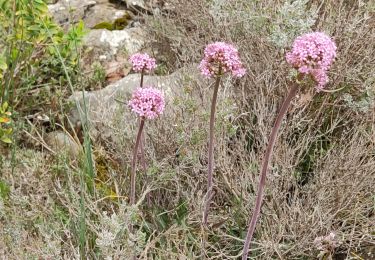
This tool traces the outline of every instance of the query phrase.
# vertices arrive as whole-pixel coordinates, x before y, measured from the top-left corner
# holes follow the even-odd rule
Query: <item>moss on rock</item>
[[[128,13],[125,14],[125,15],[121,17],[116,19],[112,22],[107,22],[107,21],[96,24],[92,29],[106,29],[111,31],[116,30],[123,30],[129,23],[129,22],[132,18],[132,16]]]

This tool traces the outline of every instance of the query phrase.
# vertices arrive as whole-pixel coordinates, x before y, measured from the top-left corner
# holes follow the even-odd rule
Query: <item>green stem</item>
[[[247,258],[250,245],[253,235],[255,229],[256,223],[259,217],[263,196],[266,179],[266,175],[268,168],[270,159],[272,155],[273,150],[279,129],[280,129],[281,123],[290,105],[292,100],[296,94],[298,89],[298,85],[296,82],[291,88],[279,111],[277,117],[270,135],[269,142],[266,149],[265,155],[263,159],[261,171],[261,176],[260,180],[256,199],[256,203],[253,214],[251,218],[249,227],[247,233],[243,251],[242,260],[246,260]]]
[[[220,83],[221,76],[219,75],[218,74],[214,87],[214,91],[211,106],[210,124],[209,135],[209,139],[208,162],[208,172],[207,193],[204,208],[203,222],[204,226],[207,226],[208,216],[209,209],[212,195],[213,185],[213,173],[214,163],[213,161],[214,157],[213,153],[214,149],[214,132],[215,114],[217,99],[218,90]]]

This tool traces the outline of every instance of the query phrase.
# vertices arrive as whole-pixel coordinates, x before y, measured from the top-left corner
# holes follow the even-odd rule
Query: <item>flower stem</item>
[[[140,147],[140,158],[144,173],[146,174],[146,168],[147,170],[145,159],[145,155],[144,148],[145,140],[144,135],[142,132]],[[141,73],[140,88],[143,88],[144,76],[144,69],[142,69]]]
[[[144,174],[146,174],[147,168],[145,158],[145,153],[144,149],[145,143],[145,138],[143,132],[141,136],[140,147],[140,158]],[[144,73],[145,69],[143,68],[141,72],[140,88],[143,88],[144,77]],[[147,200],[150,206],[150,197],[148,193],[147,195]]]
[[[214,139],[214,132],[215,114],[217,98],[218,90],[220,83],[221,76],[219,75],[218,74],[214,87],[214,91],[211,106],[210,124],[209,135],[209,140],[208,161],[208,173],[207,192],[205,200],[204,210],[203,221],[204,226],[207,226],[208,217],[208,213],[210,205],[212,195],[213,183],[213,163]]]
[[[144,69],[142,69],[141,74],[141,76],[140,87],[143,88],[144,76]]]
[[[259,184],[258,189],[256,200],[256,204],[254,210],[248,229],[243,251],[242,260],[246,260],[247,258],[250,245],[258,218],[259,218],[260,210],[263,198],[264,189],[266,180],[266,175],[268,168],[270,159],[272,155],[273,149],[281,123],[290,105],[292,100],[296,94],[298,89],[298,83],[294,83],[289,92],[280,109],[270,135],[269,142],[266,149],[265,155],[263,159],[261,171],[261,176]]]
[[[145,119],[142,117],[141,116],[139,128],[137,136],[136,141],[133,152],[133,157],[131,167],[131,182],[130,199],[130,203],[131,205],[135,204],[135,190],[136,182],[135,184],[136,172],[136,168],[137,156],[138,148],[140,144],[142,133],[144,126]]]

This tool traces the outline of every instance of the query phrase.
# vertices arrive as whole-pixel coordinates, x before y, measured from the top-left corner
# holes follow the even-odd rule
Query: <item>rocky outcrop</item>
[[[165,0],[122,0],[126,5],[128,9],[132,10],[132,11],[137,13],[138,12],[144,14],[152,15],[153,14],[158,14],[162,12],[169,12],[173,10],[172,5]]]
[[[79,159],[79,157],[81,150],[82,150],[80,145],[71,136],[64,132],[60,131],[55,131],[47,134],[45,138],[45,141],[48,146],[53,152],[64,153],[71,159],[74,160]]]
[[[102,55],[115,55],[121,50],[128,54],[132,54],[141,50],[145,43],[146,39],[146,34],[144,30],[136,27],[123,30],[117,30],[111,31],[104,29],[92,30],[85,36],[84,41],[84,45],[88,47],[94,47],[102,51]]]
[[[85,52],[83,54],[83,71],[91,71],[93,64],[100,63],[105,72],[107,80],[112,82],[126,75],[131,70],[127,61],[130,55],[131,55],[142,50],[145,44],[147,35],[143,29],[138,27],[121,30],[117,30],[111,31],[104,29],[91,30],[85,37],[83,43]]]
[[[120,8],[116,5],[111,3],[107,0],[60,0],[53,4],[48,5],[49,10],[52,16],[57,23],[64,27],[67,27],[78,22],[78,21],[83,20],[87,28],[92,28],[99,24],[104,22],[109,23],[113,22],[129,15],[128,11],[124,10],[124,8]]]
[[[91,0],[60,0],[54,4],[48,5],[49,10],[51,14],[56,22],[63,26],[72,24],[77,22],[82,19],[83,20],[92,7],[93,8],[97,3],[97,1]]]
[[[133,90],[139,86],[140,78],[140,74],[130,74],[124,78],[98,91],[86,92],[77,92],[69,98],[73,103],[74,108],[70,113],[69,119],[73,125],[78,125],[85,120],[85,110],[87,113],[87,117],[90,127],[90,133],[93,139],[101,138],[114,140],[123,135],[124,131],[130,131],[131,125],[129,122],[134,122],[136,117],[133,115],[127,105]],[[168,76],[144,76],[144,86],[152,86],[162,90],[165,95],[167,106],[163,116],[167,116],[173,114],[172,105],[174,98],[182,94],[182,89],[188,78],[189,84],[198,87],[204,80],[198,72],[196,66],[182,69]],[[75,102],[79,103],[77,107]]]

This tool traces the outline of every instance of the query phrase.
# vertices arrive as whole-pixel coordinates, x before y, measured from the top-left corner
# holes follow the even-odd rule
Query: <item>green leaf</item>
[[[2,106],[2,110],[4,114],[7,110],[8,108],[8,103],[6,102],[4,102]]]
[[[9,123],[10,121],[10,119],[6,117],[0,117],[0,123]]]
[[[35,8],[39,11],[40,11],[41,14],[46,14],[48,12],[48,8],[46,4],[43,1],[39,0],[33,0],[38,3],[36,5],[35,3]]]
[[[4,133],[9,136],[10,135],[12,134],[13,130],[12,128],[7,128],[9,129],[4,130]]]
[[[8,67],[6,62],[4,58],[2,57],[0,57],[0,70],[5,71]]]
[[[0,197],[3,199],[7,199],[9,197],[10,189],[8,184],[1,180],[0,181]]]
[[[40,31],[41,30],[40,26],[36,25],[32,25],[27,28],[29,31]]]
[[[12,143],[12,141],[9,137],[5,136],[2,136],[1,139],[2,142],[10,144]]]

